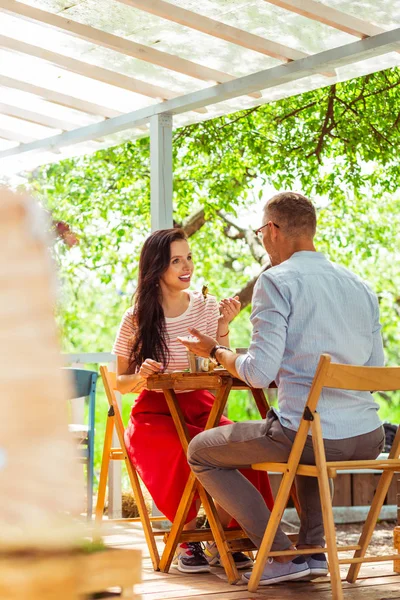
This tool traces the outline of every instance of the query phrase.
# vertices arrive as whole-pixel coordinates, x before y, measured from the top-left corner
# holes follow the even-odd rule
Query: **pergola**
[[[172,226],[172,129],[318,88],[400,64],[400,8],[398,0],[280,0],[123,0],[0,0],[0,175],[7,176],[68,157],[87,153],[149,134],[151,143],[151,196],[153,229]]]

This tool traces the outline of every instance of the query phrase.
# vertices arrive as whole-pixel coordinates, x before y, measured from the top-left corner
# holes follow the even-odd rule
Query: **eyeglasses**
[[[267,223],[255,230],[254,231],[255,235],[257,235],[260,239],[262,236],[262,232],[263,228],[267,227],[269,222]],[[280,229],[280,226],[277,224],[273,222],[272,223],[276,228]]]

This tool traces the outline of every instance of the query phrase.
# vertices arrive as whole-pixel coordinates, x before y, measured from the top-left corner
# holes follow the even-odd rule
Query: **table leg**
[[[268,401],[263,390],[255,388],[250,388],[258,409],[262,418],[265,419],[268,412],[270,408]],[[293,482],[291,489],[290,495],[297,513],[300,518],[301,509],[297,494],[295,482]]]
[[[229,583],[233,584],[240,580],[238,572],[231,553],[227,551],[227,544],[224,530],[222,526],[212,499],[203,487],[199,483],[198,487],[201,500],[205,511],[220,555],[220,559],[227,575]],[[219,422],[225,408],[232,385],[232,379],[226,379],[217,394],[211,411],[206,424],[205,430],[215,427]]]
[[[223,378],[222,385],[215,396],[215,400],[206,423],[205,430],[210,429],[218,425],[221,418],[227,402],[229,394],[231,390],[232,386],[232,380],[227,378]]]
[[[240,576],[238,572],[231,553],[228,549],[228,546],[224,530],[221,523],[214,503],[212,498],[200,484],[198,484],[198,488],[200,496],[215,542],[217,546],[221,561],[230,584],[235,584],[240,580]]]
[[[251,392],[252,394],[262,419],[265,419],[268,411],[270,408],[268,401],[263,390],[261,389],[255,388],[251,388]]]
[[[196,479],[192,472],[189,477],[161,558],[160,565],[160,570],[165,572],[169,570],[176,547],[179,541],[190,506],[197,488],[220,555],[220,557],[230,583],[235,583],[240,579],[231,554],[228,550],[225,534],[212,499]],[[185,453],[186,455],[190,437],[175,392],[171,389],[165,389],[164,394]],[[217,394],[208,418],[205,429],[209,429],[218,425],[224,409],[233,383],[230,378],[223,379],[222,385]]]
[[[164,392],[165,398],[177,431],[180,440],[184,451],[186,456],[187,452],[188,446],[191,440],[184,418],[180,405],[179,405],[175,391],[171,389],[165,389]]]

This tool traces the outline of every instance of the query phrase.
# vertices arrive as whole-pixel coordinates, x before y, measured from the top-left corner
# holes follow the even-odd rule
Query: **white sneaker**
[[[281,562],[275,561],[272,557],[268,559],[267,563],[264,568],[259,584],[261,586],[263,586],[301,579],[310,574],[310,569],[306,561],[303,556],[299,556],[288,562]],[[247,583],[248,583],[253,572],[247,572],[242,576],[242,580]]]
[[[207,542],[205,548],[204,553],[208,562],[210,566],[222,567],[222,564],[220,560],[220,555],[215,542]],[[253,565],[253,560],[248,556],[241,552],[233,552],[232,557],[238,570],[246,568],[251,568]]]
[[[188,542],[179,544],[177,548],[177,554],[175,558],[174,563],[179,571],[185,573],[193,573],[210,572],[210,566],[205,556],[200,542]]]

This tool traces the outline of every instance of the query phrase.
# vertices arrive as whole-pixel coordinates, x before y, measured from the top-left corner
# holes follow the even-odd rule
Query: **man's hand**
[[[196,329],[189,329],[189,333],[194,337],[177,337],[178,341],[182,343],[188,350],[201,357],[208,358],[213,347],[219,342],[210,336],[201,333]]]

